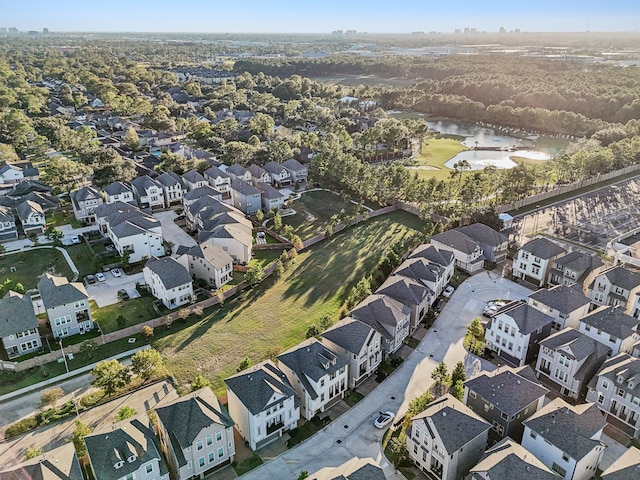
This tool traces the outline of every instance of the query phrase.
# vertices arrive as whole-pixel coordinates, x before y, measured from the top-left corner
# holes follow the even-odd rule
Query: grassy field
[[[277,249],[273,250],[253,250],[253,257],[249,265],[260,265],[265,268],[272,263],[278,259],[281,255],[284,249]]]
[[[61,275],[71,279],[73,275],[68,265],[61,252],[53,248],[38,248],[17,253],[0,256],[0,282],[4,282],[7,278],[11,280],[15,283],[22,283],[27,290],[36,288],[37,283],[43,273],[47,272],[52,274]],[[11,272],[11,267],[15,267],[15,272]]]
[[[292,203],[292,207],[297,213],[291,216],[287,216],[283,218],[283,224],[288,224],[294,227],[296,233],[303,241],[325,231],[331,217],[336,214],[340,214],[343,209],[347,214],[351,214],[356,206],[352,203],[344,200],[338,195],[330,192],[322,191],[315,191],[305,193],[298,199]]]
[[[82,243],[65,247],[78,269],[80,278],[90,274],[93,274],[101,270],[104,265],[108,265],[116,263],[121,259],[117,256],[101,257],[92,253],[88,245],[83,242]]]
[[[249,356],[255,363],[278,354],[305,339],[306,328],[326,314],[337,320],[342,305],[351,287],[364,276],[369,274],[388,245],[423,228],[425,223],[407,212],[398,211],[355,226],[297,256],[297,268],[286,272],[280,280],[267,279],[263,284],[251,290],[247,290],[220,307],[213,308],[196,323],[175,331],[161,332],[157,328],[153,345],[160,350],[181,386],[186,386],[199,373],[210,380],[216,393],[224,394],[223,379],[232,374],[245,356]]]
[[[441,138],[430,138],[424,142],[421,155],[412,160],[412,164],[418,168],[410,168],[411,172],[416,172],[420,178],[427,180],[434,177],[438,180],[448,180],[452,170],[445,166],[445,163],[459,153],[469,149],[456,139],[443,137]],[[430,168],[420,168],[421,167],[432,167]]]
[[[117,324],[116,320],[121,314],[126,320],[125,328],[133,325],[140,324],[144,322],[160,316],[155,310],[153,306],[154,297],[148,296],[144,296],[139,298],[135,298],[125,301],[99,308],[95,302],[91,301],[91,309],[94,320],[97,320],[104,333],[108,333],[121,329]]]
[[[82,226],[75,217],[71,205],[62,210],[55,211],[47,215],[47,226],[60,226],[70,224],[73,228],[77,228]]]

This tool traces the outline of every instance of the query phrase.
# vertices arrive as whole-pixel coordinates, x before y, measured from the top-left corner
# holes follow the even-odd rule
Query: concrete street
[[[176,217],[176,213],[172,209],[167,211],[161,211],[153,214],[154,217],[161,222],[162,233],[163,239],[173,243],[172,254],[181,244],[188,247],[195,246],[197,242],[181,228],[175,224],[174,220]]]
[[[106,279],[104,282],[98,282],[86,286],[87,292],[92,299],[96,301],[98,307],[102,307],[120,302],[116,293],[122,289],[126,290],[131,298],[136,298],[140,296],[136,289],[136,283],[144,283],[143,273],[139,273],[127,275],[123,272],[122,277],[114,277],[111,272],[104,272]]]

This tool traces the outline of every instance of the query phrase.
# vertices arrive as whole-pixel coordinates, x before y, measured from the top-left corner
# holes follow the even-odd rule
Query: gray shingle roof
[[[277,368],[272,361],[268,360],[263,362],[224,380],[228,389],[232,391],[249,411],[251,414],[256,415],[281,402],[287,398],[296,398],[296,394],[285,374]],[[274,401],[271,400],[275,394],[276,397]]]
[[[592,354],[596,354],[599,356],[605,356],[610,349],[604,345],[588,336],[571,328],[566,328],[551,335],[540,342],[540,345],[555,351],[562,349],[566,356],[570,357],[579,361],[583,360]]]
[[[183,198],[188,202],[201,199],[207,197],[214,199],[220,198],[222,195],[219,191],[208,185],[198,187],[184,194]]]
[[[27,220],[31,213],[37,213],[44,214],[42,207],[38,204],[32,201],[29,200],[18,203],[16,207],[16,210],[19,218],[23,221]]]
[[[604,273],[609,280],[610,280],[611,284],[622,288],[629,291],[639,286],[640,286],[640,274],[631,271],[621,266],[610,268]]]
[[[284,170],[286,173],[286,169],[280,164],[276,162],[272,161],[266,163],[263,168],[268,172],[272,174],[280,175]]]
[[[410,309],[406,306],[394,299],[386,295],[371,294],[351,311],[351,317],[369,325],[380,333],[384,338],[395,339],[396,328],[410,313]]]
[[[69,442],[34,458],[23,462],[12,467],[1,467],[8,469],[0,473],[0,480],[83,480],[82,472],[72,443]]]
[[[101,198],[99,191],[95,188],[91,186],[87,186],[71,193],[72,200],[77,203],[78,202],[82,202],[91,199]]]
[[[246,196],[261,195],[261,191],[244,181],[239,179],[233,179],[231,183],[231,188],[236,191]]]
[[[370,458],[363,458],[356,457],[343,464],[334,468],[323,469],[310,476],[308,480],[385,480],[385,475],[383,469],[371,463],[374,459]]]
[[[384,294],[408,306],[416,306],[422,304],[429,295],[429,289],[414,279],[398,275],[392,275],[375,291],[379,294]]]
[[[586,270],[590,271],[600,267],[604,264],[598,256],[594,254],[588,254],[577,251],[573,251],[555,260],[554,263],[567,269],[577,272],[580,277]]]
[[[198,182],[205,182],[206,180],[203,175],[202,175],[197,171],[192,169],[185,173],[182,177],[184,180],[190,183],[194,184]]]
[[[282,163],[282,166],[288,170],[295,171],[293,172],[298,172],[306,170],[307,168],[295,159],[292,158],[287,160]]]
[[[272,200],[276,199],[285,198],[285,196],[276,189],[269,184],[265,183],[259,183],[255,186],[260,192],[264,198]]]
[[[144,266],[158,275],[159,279],[167,290],[183,285],[193,282],[192,279],[187,269],[171,257],[162,257],[164,258],[151,257]]]
[[[438,249],[432,245],[428,244],[422,244],[415,249],[408,258],[423,258],[432,263],[445,267],[455,262],[453,252],[443,249]]]
[[[415,279],[417,281],[423,282],[421,281],[437,282],[442,274],[442,267],[428,263],[428,261],[423,258],[417,257],[419,258],[410,258],[406,260],[394,271],[394,275],[398,275]]]
[[[606,306],[601,306],[580,320],[583,324],[589,325],[597,329],[605,332],[618,339],[624,340],[634,334],[640,324],[640,320],[633,317],[625,313],[621,308],[617,308]]]
[[[158,176],[156,179],[157,182],[164,186],[169,187],[177,185],[184,186],[182,179],[179,175],[172,171],[168,172],[165,172]]]
[[[103,191],[110,196],[122,194],[127,192],[132,193],[132,190],[126,185],[120,181],[116,181],[104,187]]]
[[[34,309],[29,297],[23,295],[13,291],[9,291],[4,298],[0,299],[0,338],[4,337],[38,327],[38,322],[35,315]]]
[[[496,231],[490,227],[481,223],[477,223],[457,228],[457,230],[465,234],[471,238],[479,242],[488,244],[495,247],[507,242],[508,238],[503,234]]]
[[[506,315],[514,319],[520,334],[527,335],[554,322],[553,318],[527,304],[515,301],[509,304],[499,311],[490,324],[502,315]]]
[[[323,337],[350,352],[355,354],[359,354],[366,343],[372,339],[375,331],[371,326],[349,317],[345,317],[327,330],[321,334]]]
[[[535,376],[529,366],[519,369],[515,369],[507,367],[502,367],[494,372],[484,373],[465,382],[465,387],[475,392],[487,402],[492,403],[501,411],[511,416],[520,412],[533,402],[546,395],[550,391],[534,380]],[[529,370],[530,375],[519,374],[523,370]]]
[[[432,240],[440,243],[455,250],[468,254],[473,253],[479,246],[477,241],[456,230],[448,230],[432,236]]]
[[[3,206],[0,206],[0,222],[4,223],[5,222],[15,222],[15,218],[11,208]]]
[[[606,422],[598,407],[594,404],[583,404],[575,406],[571,406],[558,397],[542,408],[532,416],[523,422],[528,427],[540,435],[547,441],[579,461],[596,446],[602,443],[598,440],[592,440],[605,426]]]
[[[640,450],[633,446],[624,451],[626,452],[621,456],[601,474],[602,480],[637,480],[640,476]]]
[[[561,254],[566,252],[566,250],[555,243],[543,237],[539,237],[527,243],[520,248],[520,250],[527,252],[543,260],[548,260]]]
[[[230,178],[228,174],[224,172],[217,167],[213,166],[208,169],[204,172],[205,177],[207,177],[213,179],[217,178],[221,178],[225,179]]]
[[[530,298],[561,313],[568,314],[577,310],[590,303],[590,299],[580,291],[576,289],[562,285],[558,285],[549,289],[545,288],[539,290],[529,295]]]
[[[135,187],[139,191],[146,192],[150,188],[155,186],[161,188],[161,185],[156,181],[147,175],[143,175],[145,176],[140,176],[135,178],[130,181],[131,185]]]
[[[230,166],[225,170],[230,174],[239,177],[245,175],[247,171],[247,169],[239,164],[235,163],[234,164]]]
[[[197,245],[185,250],[179,250],[184,247],[180,246],[176,254],[178,255],[185,253],[191,256],[204,259],[218,270],[222,269],[226,266],[233,263],[233,259],[230,255],[220,248],[214,245],[208,244],[200,244],[202,245]]]
[[[248,167],[248,170],[251,174],[253,178],[259,178],[263,176],[266,172],[264,169],[255,164],[253,164]]]
[[[589,387],[593,387],[598,377],[602,376],[608,379],[614,384],[616,388],[621,388],[635,396],[640,396],[640,369],[640,359],[631,356],[625,353],[619,353],[619,354],[605,361],[594,379],[590,382]],[[633,388],[630,388],[629,380],[633,380]],[[620,376],[624,382],[617,382]]]
[[[47,273],[40,279],[37,285],[39,291],[44,305],[46,309],[73,303],[83,300],[88,300],[89,296],[83,284],[76,282],[70,282],[64,277],[57,277]]]

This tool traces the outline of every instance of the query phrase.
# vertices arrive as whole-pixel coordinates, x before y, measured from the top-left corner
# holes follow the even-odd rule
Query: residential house
[[[420,283],[429,289],[430,301],[432,304],[436,297],[441,294],[445,287],[444,274],[445,272],[443,268],[434,264],[430,264],[425,258],[409,258],[399,265],[393,273],[394,276],[401,276],[411,278]]]
[[[165,205],[164,192],[163,185],[158,182],[147,175],[134,178],[130,183],[138,205],[142,208],[152,208],[156,207],[163,208]]]
[[[69,442],[59,447],[55,448],[28,460],[22,462],[11,467],[5,466],[0,473],[0,480],[84,480],[82,472],[73,444]]]
[[[146,263],[143,269],[143,277],[149,291],[169,309],[173,309],[192,302],[193,298],[193,285],[191,276],[186,268],[181,264],[171,257],[158,258],[153,255]]]
[[[134,204],[135,200],[134,195],[132,189],[120,181],[116,181],[104,187],[103,191],[105,195],[105,202],[108,204],[119,202]]]
[[[209,244],[204,244],[200,245],[196,245],[190,248],[183,247],[179,247],[176,253],[178,256],[177,260],[188,270],[194,280],[203,280],[211,289],[218,289],[233,279],[233,258],[221,248],[217,246]]]
[[[33,306],[29,297],[13,291],[9,291],[0,301],[0,337],[8,359],[12,359],[36,350],[40,349],[42,345],[38,325]]]
[[[607,422],[631,437],[640,438],[640,360],[625,353],[620,353],[606,361],[588,386],[587,401],[594,402],[605,415]]]
[[[177,480],[184,480],[196,477],[202,478],[214,471],[233,462],[235,455],[235,445],[233,431],[234,422],[208,386],[155,409],[158,419],[157,429],[162,450],[167,458],[172,477]]]
[[[300,413],[303,418],[309,420],[342,399],[347,389],[348,373],[348,364],[315,338],[310,338],[287,351],[277,356],[279,368],[286,376],[293,387],[300,401]]]
[[[182,178],[174,172],[170,171],[171,172],[164,172],[156,178],[156,182],[162,186],[163,192],[163,196],[165,203],[165,207],[168,208],[173,204],[178,203],[182,203],[185,187]]]
[[[455,230],[448,230],[432,236],[429,243],[434,246],[439,250],[447,250],[452,252],[455,258],[456,266],[467,273],[473,274],[483,270],[485,257],[479,243],[466,235],[454,229]]]
[[[104,203],[103,199],[98,190],[91,186],[87,186],[71,193],[71,201],[75,218],[80,222],[87,223],[91,223],[95,222],[95,209]]]
[[[531,452],[543,463],[566,480],[589,480],[595,475],[604,452],[605,446],[601,439],[606,422],[598,408],[592,403],[574,406],[567,404],[564,400],[557,398],[542,408],[532,416],[524,421],[525,429],[522,441],[522,446]]]
[[[510,438],[505,438],[486,451],[485,454],[478,464],[471,468],[470,472],[465,480],[497,480],[510,479],[533,480],[559,480],[559,476],[553,472],[541,462],[530,452]]]
[[[385,480],[386,478],[383,469],[374,464],[374,458],[363,458],[355,457],[350,460],[336,467],[326,467],[315,473],[311,474],[308,480]]]
[[[248,170],[251,174],[252,178],[251,182],[255,187],[260,183],[264,183],[271,184],[271,175],[267,171],[255,164],[253,164],[248,167]]]
[[[562,285],[557,285],[550,288],[543,288],[529,295],[527,301],[528,305],[550,316],[554,319],[552,325],[552,329],[556,331],[562,330],[566,327],[577,329],[580,319],[588,314],[591,303],[589,298],[584,295],[581,290]]]
[[[17,204],[16,209],[19,220],[20,219],[23,231],[27,236],[33,233],[39,235],[44,233],[46,222],[44,211],[39,204],[30,200],[26,200]]]
[[[235,263],[244,265],[250,262],[252,255],[253,242],[252,229],[244,224],[239,222],[231,224],[221,224],[214,227],[210,230],[202,231],[198,236],[198,243],[207,243],[218,246],[232,257]]]
[[[250,184],[238,179],[234,179],[231,183],[231,198],[234,207],[246,214],[251,215],[255,213],[262,208],[261,199],[261,191],[254,187]]]
[[[281,210],[286,200],[285,194],[284,195],[274,188],[268,183],[256,183],[255,187],[260,191],[261,195],[262,209],[265,211],[277,210]]]
[[[443,279],[444,286],[452,279],[454,273],[456,260],[452,251],[437,248],[429,244],[422,244],[414,249],[414,251],[410,254],[409,258],[420,258],[425,259],[428,263],[440,266],[444,270]]]
[[[513,276],[523,280],[538,287],[542,287],[545,283],[549,272],[553,264],[566,250],[555,243],[543,237],[539,237],[523,245],[518,251],[513,263]]]
[[[237,163],[235,163],[225,169],[225,173],[233,179],[241,180],[247,183],[252,183],[252,174],[248,169]]]
[[[0,163],[0,183],[7,184],[19,183],[24,180],[24,176],[23,169],[16,165],[4,161]]]
[[[477,241],[487,261],[495,263],[500,263],[506,259],[508,242],[508,237],[481,223],[476,223],[467,226],[459,227],[456,230],[466,235],[473,240]]]
[[[202,199],[206,197],[213,199],[218,203],[222,203],[223,199],[222,193],[212,187],[207,184],[207,185],[200,187],[194,189],[186,192],[183,196],[183,205],[186,207],[190,206]],[[201,204],[202,208],[209,205],[208,198],[206,204]]]
[[[187,189],[191,191],[197,188],[207,186],[209,185],[208,180],[201,174],[197,170],[191,169],[182,175],[182,179]]]
[[[488,421],[493,426],[489,436],[494,442],[506,437],[510,437],[517,441],[521,441],[524,428],[522,422],[531,416],[543,406],[545,395],[550,391],[540,384],[531,368],[527,366],[518,368],[501,367],[492,372],[484,372],[464,383],[464,404]]]
[[[231,176],[221,170],[217,167],[213,166],[208,169],[204,172],[204,176],[208,181],[210,186],[222,193],[224,199],[230,199],[230,192]]]
[[[89,296],[83,284],[78,282],[70,282],[64,277],[57,277],[46,272],[37,285],[49,322],[54,338],[58,339],[79,333],[83,334],[92,330],[94,325],[89,303]]]
[[[410,318],[411,312],[410,308],[398,301],[386,295],[378,294],[372,294],[359,303],[350,313],[351,317],[368,325],[381,334],[383,340],[382,349],[386,355],[390,355],[396,352],[401,346],[409,334],[411,322]]]
[[[602,480],[628,480],[640,477],[640,450],[633,446],[631,446],[607,468],[602,472],[600,476]],[[2,480],[1,475],[0,480]]]
[[[406,445],[409,456],[416,466],[431,478],[442,480],[457,480],[464,477],[483,455],[488,439],[488,433],[492,425],[451,395],[447,394],[430,403],[424,411],[411,418],[411,426],[406,435]]]
[[[226,379],[228,407],[229,414],[236,424],[237,430],[253,450],[259,449],[279,438],[287,431],[296,428],[300,415],[300,409],[298,397],[287,377],[271,360],[267,360]]]
[[[604,267],[604,263],[596,254],[577,251],[572,251],[554,260],[548,274],[548,285],[564,285],[568,286],[577,285],[583,290],[592,283],[596,275],[600,273]]]
[[[11,208],[6,206],[0,205],[0,241],[4,241],[13,240],[18,238],[17,228],[16,226],[15,217]]]
[[[536,375],[545,379],[545,384],[550,384],[563,395],[575,399],[582,398],[586,392],[587,385],[608,357],[611,351],[609,347],[571,328],[566,328],[548,337],[540,342],[540,350],[536,366]]]
[[[428,309],[434,300],[434,292],[423,284],[415,279],[398,275],[392,275],[377,289],[375,293],[389,296],[406,306],[411,310],[411,332],[415,331]]]
[[[587,288],[586,294],[596,306],[609,305],[614,307],[621,306],[628,313],[632,314],[636,298],[640,293],[640,274],[631,271],[621,266],[614,266],[601,272]]]
[[[282,163],[282,167],[284,167],[288,172],[291,178],[291,182],[296,183],[306,182],[308,177],[308,168],[304,165],[299,162],[295,159],[291,158]]]
[[[522,366],[530,363],[535,360],[538,354],[539,342],[550,335],[553,318],[527,304],[515,300],[496,312],[498,313],[487,323],[485,334],[487,348],[511,365],[516,366]]]
[[[381,334],[368,325],[350,317],[346,317],[322,333],[322,342],[332,351],[348,363],[348,387],[354,389],[373,374],[382,362]]]
[[[145,413],[138,416],[107,426],[100,430],[84,437],[84,441],[92,473],[95,480],[141,479],[150,480],[169,480],[169,473],[165,462],[160,452],[154,431]]]
[[[262,167],[271,175],[272,184],[277,188],[280,188],[286,186],[291,185],[292,181],[291,175],[287,169],[282,165],[273,161],[270,161]]]
[[[579,331],[605,345],[611,349],[610,355],[614,356],[621,352],[632,354],[634,346],[640,342],[639,330],[640,324],[640,320],[627,314],[620,308],[601,306],[580,320]]]

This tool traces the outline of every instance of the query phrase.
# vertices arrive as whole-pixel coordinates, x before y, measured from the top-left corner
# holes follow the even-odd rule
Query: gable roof
[[[562,313],[568,314],[577,310],[589,304],[591,300],[577,289],[572,288],[564,285],[557,285],[550,288],[543,288],[529,295],[529,298]]]
[[[4,337],[38,327],[38,323],[32,303],[28,297],[13,291],[9,291],[0,301],[0,338]]]
[[[365,458],[355,457],[350,460],[337,467],[326,467],[310,476],[308,480],[385,480],[385,475],[383,469],[373,464],[373,458]]]
[[[279,199],[283,199],[286,197],[282,193],[270,185],[271,184],[261,182],[256,184],[256,187],[260,192],[263,198],[272,200]]]
[[[252,196],[261,194],[260,190],[246,182],[240,179],[234,178],[231,182],[231,188],[236,191],[246,196]]]
[[[270,360],[263,362],[226,379],[224,379],[228,389],[234,393],[251,414],[256,415],[281,402],[283,398],[296,398],[296,394],[285,374],[275,366],[276,365]],[[275,394],[275,400],[271,401]]]
[[[347,351],[355,354],[359,354],[365,345],[373,339],[375,330],[370,326],[364,323],[350,317],[345,317],[321,334],[322,337],[345,349]]]
[[[209,197],[218,201],[222,196],[221,192],[207,184],[203,186],[197,187],[185,193],[183,197],[185,201],[189,202],[207,197]]]
[[[520,334],[527,335],[552,323],[554,319],[544,313],[525,303],[518,301],[514,301],[504,307],[500,310],[490,322],[491,325],[502,316],[505,315],[513,319],[517,326]]]
[[[206,180],[203,175],[199,173],[199,172],[193,169],[191,169],[182,175],[182,178],[186,181],[190,183],[194,184],[198,182],[206,182]]]
[[[587,270],[591,271],[604,265],[603,261],[595,254],[589,254],[577,251],[573,251],[555,260],[554,263],[557,265],[576,272],[580,275]]]
[[[16,209],[19,218],[23,221],[28,219],[29,215],[33,213],[44,215],[43,209],[39,204],[34,202],[30,200],[20,202],[16,207]]]
[[[68,304],[83,300],[88,300],[89,297],[84,285],[78,282],[70,282],[64,277],[60,277],[45,273],[38,283],[37,287],[39,291],[44,305],[46,309]]]
[[[233,263],[233,258],[226,252],[217,246],[205,243],[205,244],[196,245],[187,250],[185,253],[191,256],[204,259],[215,268],[218,270],[224,269],[228,265]]]
[[[508,237],[481,223],[475,223],[470,225],[457,228],[458,231],[463,233],[469,237],[481,243],[484,243],[496,247],[508,241]]]
[[[574,375],[574,379],[580,381],[589,380],[596,369],[600,367],[612,349],[590,337],[571,328],[566,328],[561,331],[554,334],[541,341],[540,345],[555,351],[563,352],[562,354],[579,362],[583,362]]]
[[[126,193],[132,193],[132,189],[120,181],[116,181],[111,183],[103,188],[103,190],[107,195],[112,196],[121,194]]]
[[[4,223],[6,222],[10,222],[15,223],[15,217],[11,208],[7,206],[4,206],[0,205],[0,222]]]
[[[198,236],[198,242],[202,243],[208,240],[217,238],[224,239],[224,238],[237,240],[237,241],[246,246],[252,245],[253,238],[251,229],[240,223],[236,223],[234,224],[225,224],[219,225],[208,231],[201,232]]]
[[[612,381],[618,388],[622,388],[626,391],[631,393],[635,396],[640,396],[640,368],[640,359],[631,356],[625,353],[619,353],[619,354],[605,361],[595,377],[590,382],[589,387],[595,387],[598,377],[602,376]],[[618,382],[619,378],[624,381]]]
[[[624,309],[608,306],[601,306],[591,312],[580,320],[580,322],[607,333],[616,338],[623,340],[633,335],[637,330],[640,324],[640,320],[625,313]]]
[[[152,187],[156,187],[161,188],[161,186],[158,182],[147,175],[143,175],[145,176],[140,176],[135,178],[131,180],[131,184],[135,189],[145,191]]]
[[[228,174],[224,172],[219,168],[215,166],[213,166],[209,168],[204,172],[204,176],[210,178],[214,179],[217,178],[228,179],[230,178]]]
[[[621,266],[617,266],[609,269],[602,273],[604,275],[608,278],[612,285],[618,286],[626,290],[630,291],[639,286],[640,286],[640,274],[631,271]]]
[[[9,468],[10,467],[2,467],[8,469],[0,473],[0,480],[83,480],[83,476],[73,444],[70,442],[63,445],[36,457]]]
[[[303,165],[299,162],[293,158],[283,161],[282,165],[285,169],[290,170],[296,172],[300,172],[308,169],[307,168],[307,167]]]
[[[392,275],[375,291],[379,294],[384,294],[408,306],[413,305],[419,305],[425,301],[429,295],[430,290],[421,283],[412,278],[406,277],[399,275]]]
[[[555,243],[543,237],[538,237],[522,246],[520,250],[527,252],[543,260],[548,260],[561,254],[566,252],[566,250]]]
[[[463,233],[456,230],[447,230],[431,237],[431,241],[436,241],[453,249],[466,254],[470,254],[476,251],[479,247],[479,243]]]
[[[253,178],[260,178],[267,173],[264,169],[255,164],[251,164],[248,168],[248,170],[251,174]]]
[[[416,258],[410,258],[401,263],[393,273],[393,275],[399,275],[411,278],[418,281],[423,281],[437,282],[441,275],[442,266],[430,264],[425,258],[418,257]]]
[[[78,202],[82,202],[93,199],[102,199],[98,190],[92,186],[85,186],[78,190],[71,193],[71,197],[77,207]]]
[[[164,186],[169,187],[177,185],[184,186],[182,179],[179,175],[172,171],[168,171],[170,172],[165,172],[159,175],[156,179],[157,182]]]
[[[632,445],[616,460],[608,468],[602,472],[601,476],[602,480],[631,480],[640,478],[640,450]]]
[[[158,258],[153,255],[146,263],[144,267],[149,269],[157,275],[164,286],[167,290],[186,284],[191,283],[192,279],[187,269],[181,264],[171,257]]]
[[[395,334],[397,325],[410,315],[410,309],[406,306],[398,301],[386,295],[380,294],[371,294],[356,306],[351,312],[351,317],[369,325],[380,333],[385,338],[395,339]]]
[[[236,177],[239,177],[245,175],[247,171],[247,169],[241,165],[237,163],[235,163],[228,167],[227,166],[226,172]]]
[[[272,161],[271,161],[267,163],[266,163],[263,168],[269,173],[279,175],[284,172],[288,173],[284,167],[280,164],[276,162]]]
[[[408,258],[423,258],[432,263],[445,267],[455,262],[455,258],[453,252],[445,249],[439,249],[432,245],[428,244],[422,244],[415,249]]]

